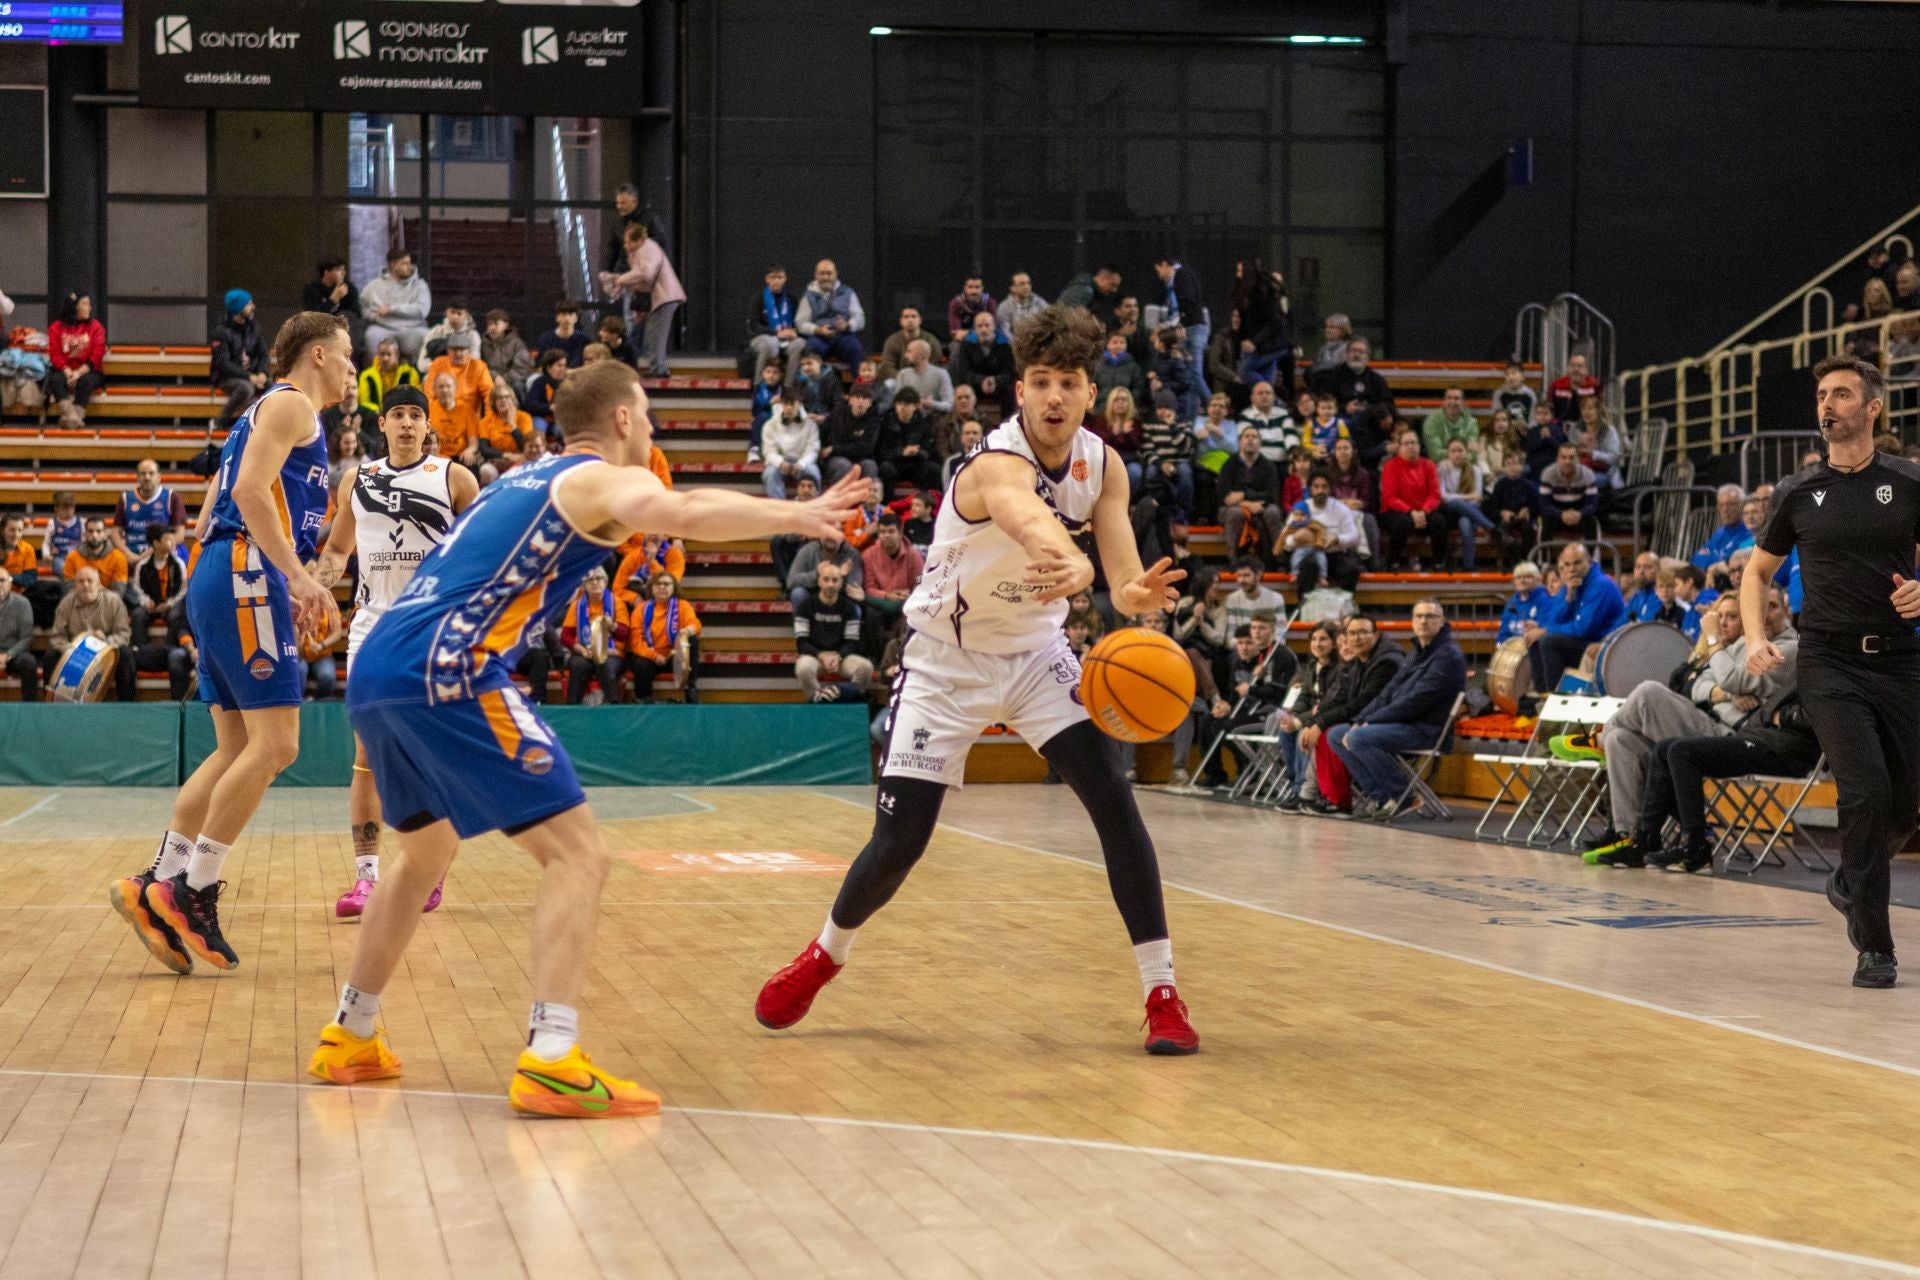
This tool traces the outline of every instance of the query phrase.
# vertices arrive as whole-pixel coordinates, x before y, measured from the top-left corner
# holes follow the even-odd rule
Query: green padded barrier
[[[174,786],[179,776],[179,710],[173,703],[28,703],[0,705],[0,784],[46,786]]]
[[[347,787],[350,783],[354,747],[343,701],[304,703],[300,709],[300,753],[295,762],[276,779],[275,786]],[[215,739],[210,710],[206,704],[190,700],[181,705],[181,779],[195,770],[214,749]]]

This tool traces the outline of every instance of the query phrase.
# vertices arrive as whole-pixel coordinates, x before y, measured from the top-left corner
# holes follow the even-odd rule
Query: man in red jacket
[[[1590,375],[1586,355],[1574,354],[1568,357],[1566,374],[1552,382],[1549,391],[1549,399],[1556,421],[1571,423],[1580,421],[1580,401],[1599,395],[1599,380]]]
[[[1444,563],[1446,552],[1445,522],[1434,517],[1441,501],[1437,470],[1433,462],[1423,456],[1419,433],[1407,428],[1396,440],[1394,455],[1388,458],[1381,471],[1379,522],[1388,539],[1387,566],[1392,571],[1406,565],[1406,547],[1409,536],[1416,531],[1427,533],[1434,565]]]

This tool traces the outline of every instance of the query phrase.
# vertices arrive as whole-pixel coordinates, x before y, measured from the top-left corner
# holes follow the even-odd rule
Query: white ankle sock
[[[532,1005],[529,1021],[529,1047],[535,1056],[550,1062],[562,1058],[578,1043],[578,1012],[574,1007],[553,1003],[537,1002]]]
[[[377,883],[378,875],[380,843],[380,826],[375,821],[353,826],[351,833],[356,867],[356,879]]]
[[[379,855],[375,854],[357,855],[355,859],[356,869],[356,879],[377,883],[379,863]]]
[[[1150,995],[1156,987],[1175,985],[1171,939],[1161,939],[1134,945],[1133,950],[1140,972],[1145,993]]]
[[[340,1008],[335,1020],[352,1034],[363,1038],[373,1034],[380,1005],[381,997],[376,993],[365,993],[346,983],[342,988]]]
[[[178,833],[170,830],[164,834],[151,871],[155,878],[161,880],[169,879],[185,869],[194,848],[194,841]]]
[[[225,861],[231,847],[201,835],[196,842],[185,869],[188,887],[196,890],[203,889],[218,881]]]
[[[830,914],[818,938],[818,943],[836,965],[844,965],[847,961],[850,949],[858,933],[857,929],[841,928],[834,923]]]

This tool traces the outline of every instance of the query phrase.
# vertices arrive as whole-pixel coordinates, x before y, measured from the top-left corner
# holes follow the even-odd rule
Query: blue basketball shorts
[[[303,696],[303,682],[289,592],[284,577],[247,538],[232,536],[214,539],[203,546],[188,588],[186,604],[189,630],[198,648],[199,697],[204,701],[228,711],[299,705]]]

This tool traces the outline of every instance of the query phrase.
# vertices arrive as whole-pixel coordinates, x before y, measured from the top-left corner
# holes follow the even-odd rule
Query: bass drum
[[[1599,691],[1609,697],[1626,697],[1641,683],[1649,681],[1664,685],[1674,669],[1687,661],[1694,645],[1679,628],[1665,622],[1632,622],[1615,629],[1601,644],[1594,668]]]
[[[1521,699],[1530,692],[1531,670],[1528,658],[1528,645],[1524,637],[1516,636],[1500,644],[1488,666],[1487,690],[1492,703],[1498,710],[1511,714],[1517,713]]]
[[[109,646],[97,636],[87,635],[74,642],[55,670],[49,691],[52,700],[68,702],[96,702],[102,699],[117,666],[118,650]]]

